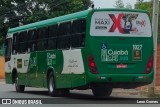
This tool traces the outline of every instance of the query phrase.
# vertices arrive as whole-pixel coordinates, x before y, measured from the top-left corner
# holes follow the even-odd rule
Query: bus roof
[[[29,24],[13,28],[9,29],[8,33],[12,33],[22,31],[29,29],[31,29],[38,28],[46,26],[59,22],[67,21],[68,20],[81,18],[85,18],[91,10],[86,10],[84,11],[78,12],[70,14],[69,14],[62,16],[58,17],[45,20]]]
[[[123,9],[117,9],[113,8],[105,9],[107,8],[102,8],[100,9],[91,9],[78,12],[70,14],[69,14],[62,16],[58,17],[45,20],[29,24],[13,28],[9,29],[8,32],[8,33],[12,33],[24,31],[30,29],[40,28],[46,26],[51,25],[58,22],[61,22],[69,20],[74,19],[84,18],[87,17],[88,14],[92,11],[118,11],[116,10],[121,11],[127,11],[142,12],[147,12],[143,10]]]

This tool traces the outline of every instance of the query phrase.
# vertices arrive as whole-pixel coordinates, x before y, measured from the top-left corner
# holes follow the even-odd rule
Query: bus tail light
[[[89,55],[88,58],[88,65],[91,72],[91,73],[96,74],[98,74],[98,71],[94,60],[93,56]]]
[[[149,74],[151,71],[153,67],[153,60],[154,62],[153,58],[154,60],[153,55],[149,58],[145,71],[144,72],[145,74]]]

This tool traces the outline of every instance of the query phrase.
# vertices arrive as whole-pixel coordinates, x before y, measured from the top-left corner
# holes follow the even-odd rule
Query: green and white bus
[[[144,85],[150,84],[153,80],[154,75],[153,64],[153,39],[149,15],[147,11],[122,9],[91,9],[50,19],[14,28],[9,29],[6,40],[5,65],[6,83],[11,84],[15,84],[16,90],[18,92],[23,92],[26,87],[41,87],[48,88],[49,94],[52,96],[56,96],[60,94],[67,94],[72,89],[77,89],[81,90],[88,89],[92,89],[93,94],[98,97],[109,96],[111,93],[113,88],[123,88],[127,89],[134,88]]]

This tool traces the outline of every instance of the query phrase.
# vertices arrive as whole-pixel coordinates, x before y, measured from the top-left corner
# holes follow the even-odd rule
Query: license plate
[[[116,67],[119,68],[127,68],[127,64],[117,64]]]

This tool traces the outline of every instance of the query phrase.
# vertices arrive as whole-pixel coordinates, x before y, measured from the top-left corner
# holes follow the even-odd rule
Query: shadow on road
[[[63,98],[78,99],[82,99],[95,100],[95,99],[98,100],[114,100],[112,99],[116,100],[120,100],[118,99],[125,100],[129,100],[138,99],[136,98],[135,98],[121,97],[123,96],[119,97],[121,96],[113,96],[101,98],[97,98],[93,95],[88,93],[74,93],[76,92],[72,93],[72,91],[68,96],[64,97],[65,96],[58,96],[61,98],[62,97]],[[26,94],[24,93],[28,94],[37,95],[48,96],[48,98],[53,98],[55,97],[50,97],[48,93],[48,91],[26,91],[22,93]]]
[[[48,91],[25,91],[22,93],[30,94],[41,95],[45,96],[49,96],[48,93]]]
[[[44,103],[53,104],[136,104],[137,100],[137,98],[129,98],[121,96],[122,97],[118,96],[117,98],[117,96],[113,96],[101,98],[97,98],[95,97],[90,93],[75,93],[71,92],[67,97],[59,96],[61,97],[51,97],[48,95],[48,91],[26,91],[21,94],[23,94],[22,97],[25,94],[27,94],[27,96],[31,96],[32,99],[32,96],[35,96],[33,97],[37,99],[41,98],[45,98],[42,100],[46,102]],[[16,93],[15,90],[14,93]],[[39,96],[41,97],[38,97]]]

